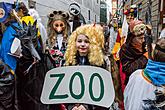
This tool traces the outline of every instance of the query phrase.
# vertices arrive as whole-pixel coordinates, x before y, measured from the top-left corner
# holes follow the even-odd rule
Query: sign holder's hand
[[[82,105],[78,106],[76,106],[71,110],[88,110]]]

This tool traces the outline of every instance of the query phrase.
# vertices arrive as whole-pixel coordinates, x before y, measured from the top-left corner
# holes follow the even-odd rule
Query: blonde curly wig
[[[104,63],[104,57],[103,53],[104,43],[104,36],[102,27],[99,25],[93,24],[89,24],[91,25],[84,25],[79,27],[73,32],[69,38],[68,43],[67,49],[65,53],[65,60],[66,60],[65,64],[66,66],[71,65],[75,65],[77,63],[76,58],[77,53],[76,44],[76,40],[78,35],[83,34],[87,36],[88,36],[90,44],[88,56],[89,62],[91,65],[102,66]]]

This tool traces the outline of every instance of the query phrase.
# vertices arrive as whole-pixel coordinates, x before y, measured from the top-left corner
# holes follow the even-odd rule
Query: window
[[[142,18],[142,3],[139,3],[138,6],[138,19]]]
[[[90,10],[88,10],[88,20],[90,20]]]
[[[95,14],[95,16],[95,23],[97,19],[96,16]]]

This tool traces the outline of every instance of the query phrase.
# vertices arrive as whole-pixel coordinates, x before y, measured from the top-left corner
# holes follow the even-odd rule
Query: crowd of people
[[[63,11],[53,11],[48,14],[47,29],[45,28],[37,11],[32,6],[29,10],[23,2],[8,3],[4,2],[0,2],[0,78],[0,110],[164,110],[165,108],[165,39],[164,28],[158,39],[154,44],[150,38],[152,35],[151,30],[153,29],[142,21],[136,18],[137,14],[136,7],[133,6],[124,12],[125,15],[123,25],[120,22],[117,28],[115,23],[109,25],[101,24],[103,23],[82,24],[76,28],[73,32],[71,32],[70,19],[70,13]],[[113,104],[108,108],[84,103],[66,104],[43,104],[40,99],[45,76],[48,71],[54,68],[58,68],[64,66],[78,66],[81,65],[87,65],[99,67],[108,70],[112,77],[115,93],[115,98]]]

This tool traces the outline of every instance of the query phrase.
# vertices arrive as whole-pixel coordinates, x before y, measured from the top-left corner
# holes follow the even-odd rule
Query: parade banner
[[[80,103],[91,104],[106,107],[110,107],[114,100],[115,94],[111,74],[110,72],[104,69],[98,67],[90,66],[66,66],[68,67],[63,67],[55,68],[47,72],[45,79],[43,88],[41,96],[41,102],[45,104],[49,104],[68,103]]]

